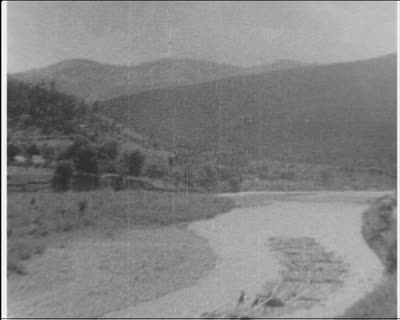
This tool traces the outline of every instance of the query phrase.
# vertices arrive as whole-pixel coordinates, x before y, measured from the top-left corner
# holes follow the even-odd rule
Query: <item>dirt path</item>
[[[294,317],[331,317],[339,314],[373,288],[381,277],[382,267],[378,259],[363,241],[360,231],[361,215],[368,205],[367,200],[379,196],[381,193],[365,192],[320,192],[297,194],[293,197],[279,193],[273,194],[260,194],[234,195],[239,198],[249,196],[258,198],[262,206],[241,208],[207,221],[197,222],[190,225],[190,229],[209,240],[210,245],[219,257],[217,267],[195,285],[166,295],[156,300],[105,315],[107,317],[197,317],[204,312],[210,312],[236,301],[242,288],[252,299],[260,291],[266,281],[275,281],[279,276],[279,271],[282,267],[270,248],[266,245],[271,237],[311,237],[329,251],[333,251],[345,261],[349,268],[342,286],[326,300],[319,303],[310,310],[301,310],[289,316]]]

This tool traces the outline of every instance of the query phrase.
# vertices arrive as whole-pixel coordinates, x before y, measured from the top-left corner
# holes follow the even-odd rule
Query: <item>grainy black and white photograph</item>
[[[3,148],[2,266],[3,282],[2,318],[11,319],[147,319],[217,318],[232,319],[397,319],[397,1],[319,1],[3,1],[3,28],[2,144]]]

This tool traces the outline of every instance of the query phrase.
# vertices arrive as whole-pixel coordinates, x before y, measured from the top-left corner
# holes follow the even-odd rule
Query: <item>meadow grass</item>
[[[8,193],[7,225],[8,241],[8,269],[22,274],[21,262],[43,252],[46,246],[46,240],[51,235],[89,227],[106,232],[129,227],[133,228],[139,226],[163,226],[180,223],[186,223],[197,220],[212,218],[218,214],[226,212],[233,208],[234,204],[232,199],[216,197],[210,194],[176,193],[141,191],[124,191],[116,192],[108,190],[101,190],[88,192],[70,192],[58,193],[52,192]]]

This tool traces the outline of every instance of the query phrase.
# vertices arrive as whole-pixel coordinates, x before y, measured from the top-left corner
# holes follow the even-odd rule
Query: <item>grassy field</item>
[[[220,213],[226,212],[233,208],[233,201],[229,199],[218,198],[211,195],[184,193],[168,193],[137,191],[128,191],[116,192],[104,190],[89,192],[70,192],[62,193],[46,192],[24,193],[8,193],[8,223],[7,227],[8,239],[8,265],[9,271],[22,274],[26,272],[23,261],[30,259],[33,255],[42,253],[46,249],[46,244],[52,235],[82,228],[93,228],[98,231],[108,232],[122,228],[141,226],[162,226],[190,222],[196,220],[210,218]]]
[[[36,167],[20,166],[7,166],[7,188],[9,192],[32,191],[42,191],[50,189],[54,169]]]

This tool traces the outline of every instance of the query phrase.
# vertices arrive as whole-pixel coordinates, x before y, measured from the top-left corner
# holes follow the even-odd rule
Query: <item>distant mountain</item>
[[[109,99],[115,97],[147,90],[191,84],[224,78],[241,72],[242,68],[226,64],[222,64],[206,61],[183,59],[164,59],[153,62],[145,63],[130,67],[105,64],[87,60],[73,59],[75,60],[68,60],[40,69],[36,69],[21,73],[11,74],[10,77],[31,84],[43,81],[48,82],[54,81],[57,90],[70,94],[89,101]]]
[[[120,96],[156,89],[201,83],[231,77],[235,75],[256,73],[296,67],[304,65],[298,61],[286,60],[280,60],[271,64],[247,68],[207,61],[186,59],[165,59],[144,63],[130,67],[99,63],[91,60],[74,59],[66,60],[44,68],[31,70],[26,72],[11,74],[10,77],[17,80],[33,84],[42,82],[49,83],[53,81],[57,90],[67,94],[71,94],[88,101],[105,100]]]
[[[300,61],[287,59],[280,59],[276,61],[269,64],[253,66],[245,68],[245,72],[249,74],[255,73],[259,73],[273,71],[282,70],[300,67],[308,65],[310,64],[308,64]]]
[[[267,157],[288,160],[330,163],[359,162],[382,166],[396,164],[396,55],[392,55],[361,61],[323,65],[302,66],[290,69],[238,76],[211,82],[143,92],[111,99],[100,104],[100,111],[120,121],[146,135],[155,135],[169,150],[173,149],[174,143],[193,143],[206,149],[214,151],[228,142],[249,152],[254,159]]]

